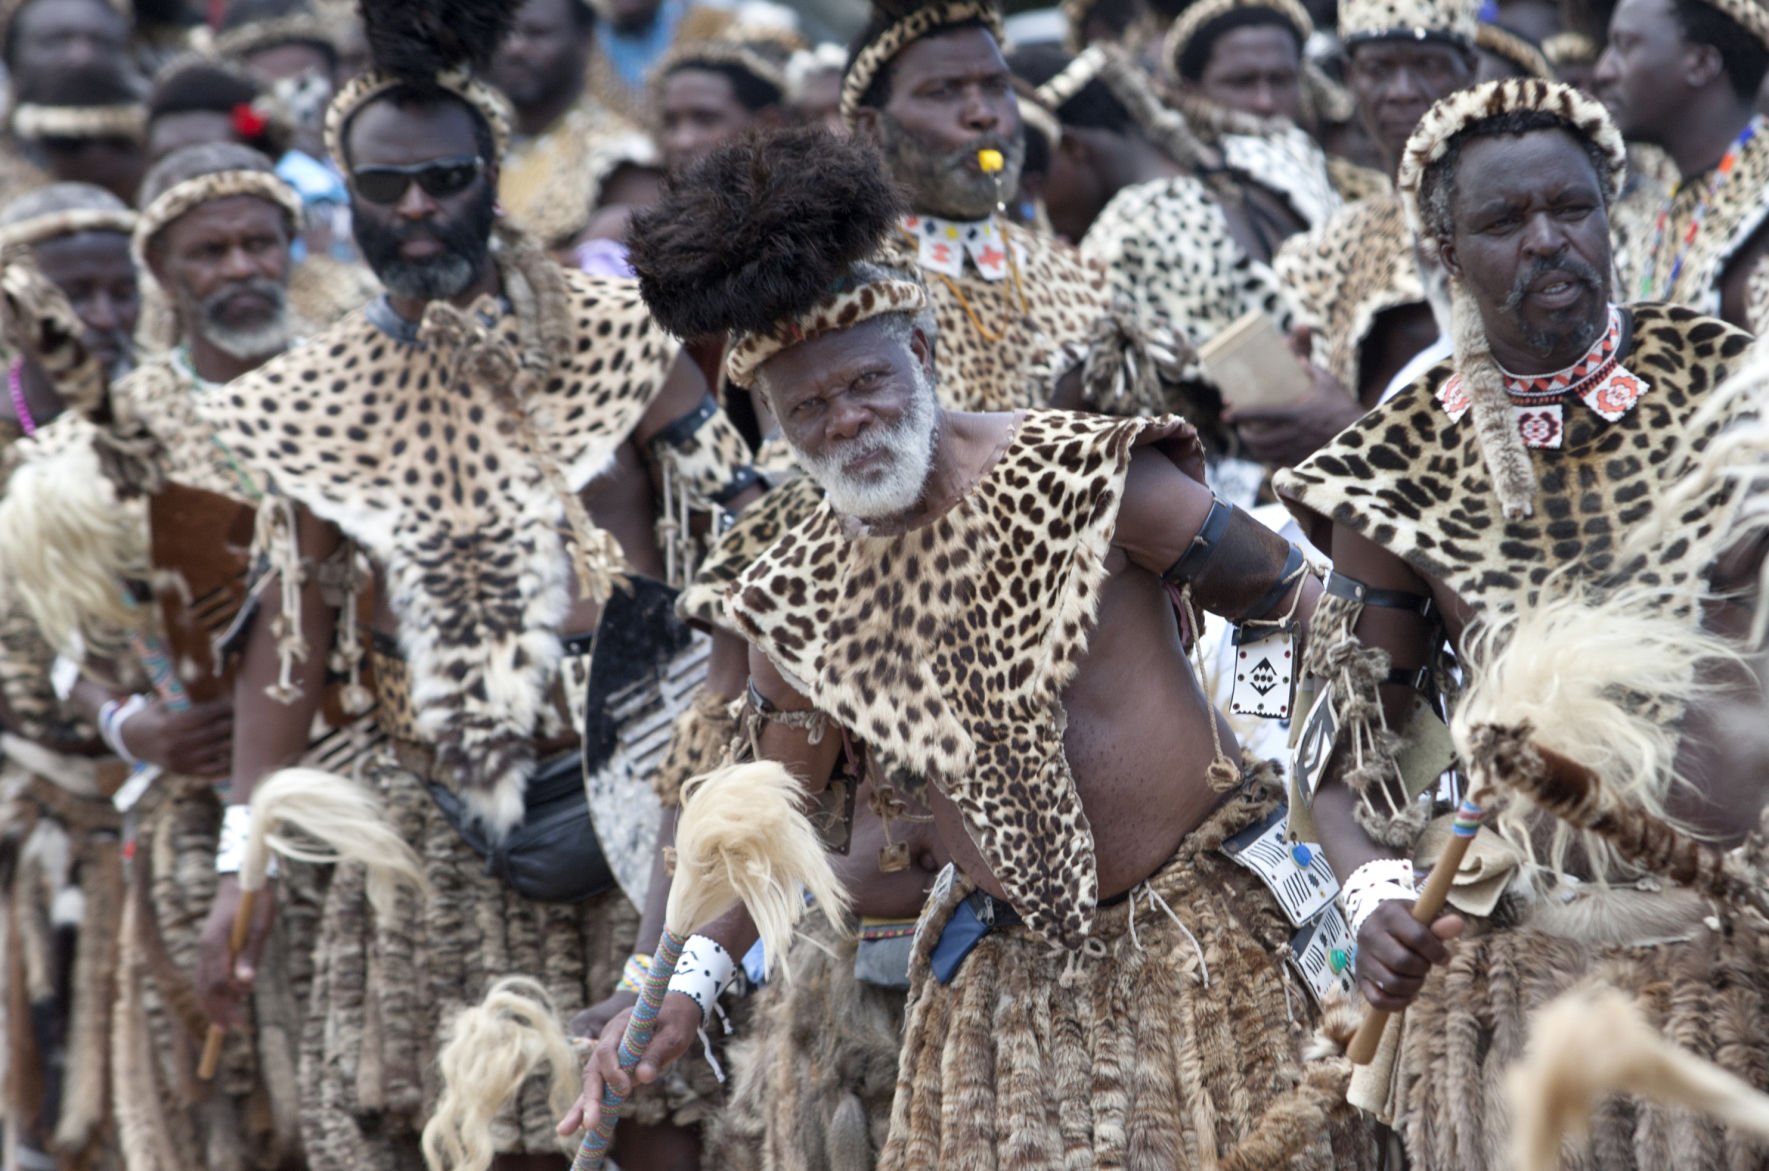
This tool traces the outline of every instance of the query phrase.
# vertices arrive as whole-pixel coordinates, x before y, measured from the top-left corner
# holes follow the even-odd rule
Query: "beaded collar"
[[[1501,370],[1516,423],[1525,446],[1542,449],[1560,449],[1565,437],[1565,406],[1575,398],[1606,422],[1612,423],[1624,417],[1651,389],[1650,384],[1623,365],[1620,359],[1627,339],[1626,323],[1619,307],[1611,303],[1607,328],[1583,358],[1558,372],[1520,376]],[[1472,405],[1459,373],[1446,379],[1435,396],[1452,422],[1459,421]]]
[[[984,280],[994,282],[1004,280],[1012,274],[1007,239],[997,219],[992,217],[976,221],[955,221],[918,213],[904,216],[900,223],[904,234],[917,243],[919,267],[954,279],[965,275],[965,259],[969,257],[976,271]]]

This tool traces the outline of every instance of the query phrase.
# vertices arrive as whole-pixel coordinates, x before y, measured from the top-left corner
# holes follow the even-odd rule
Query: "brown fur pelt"
[[[1325,1056],[1305,1067],[1300,1055],[1316,1020],[1312,1003],[1285,972],[1282,955],[1291,927],[1258,879],[1216,851],[1224,837],[1259,817],[1272,804],[1240,795],[1187,838],[1171,860],[1126,902],[1102,908],[1083,952],[1067,953],[1037,942],[1020,926],[989,934],[968,956],[950,985],[932,981],[926,953],[968,884],[929,912],[911,972],[912,990],[890,1135],[879,1166],[887,1171],[927,1167],[1027,1171],[1087,1166],[1146,1168],[1361,1168],[1375,1165],[1369,1128],[1342,1099],[1350,1068],[1344,1057]]]
[[[164,777],[137,808],[137,836],[119,972],[113,1085],[127,1171],[292,1171],[302,1165],[296,1087],[296,1043],[300,1034],[301,1009],[311,985],[311,951],[325,871],[285,860],[276,884],[276,922],[259,966],[245,1029],[229,1031],[219,1077],[205,1084],[194,1076],[207,1022],[196,999],[192,978],[200,934],[216,887],[213,863],[221,806],[209,785]]]
[[[792,979],[766,985],[750,1003],[750,1022],[743,1039],[731,1048],[731,1103],[714,1120],[709,1137],[708,1165],[739,1171],[870,1171],[888,1132],[907,993],[860,983],[853,974],[857,940],[836,934],[819,918],[806,923],[791,950]]]
[[[1397,1127],[1414,1167],[1453,1167],[1461,1171],[1508,1171],[1513,1165],[1508,1144],[1515,1126],[1503,1094],[1505,1070],[1523,1054],[1536,1011],[1581,983],[1609,987],[1637,1002],[1648,1025],[1669,1042],[1763,1090],[1769,1087],[1769,937],[1756,925],[1739,921],[1718,932],[1703,923],[1704,908],[1696,901],[1678,942],[1614,944],[1547,934],[1537,924],[1567,924],[1567,916],[1541,916],[1519,926],[1459,942],[1448,965],[1435,970],[1407,1015],[1399,1059]],[[1563,1154],[1563,1171],[1630,1171],[1674,1167],[1755,1171],[1769,1161],[1769,1145],[1749,1141],[1679,1108],[1611,1096],[1601,1099],[1593,1115],[1590,1142]],[[1664,917],[1638,914],[1638,939],[1664,938]],[[1601,915],[1607,936],[1614,937],[1615,915]]]

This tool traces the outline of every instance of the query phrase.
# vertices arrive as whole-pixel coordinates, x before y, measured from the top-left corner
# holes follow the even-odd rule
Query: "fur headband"
[[[1096,80],[1106,86],[1116,100],[1123,105],[1133,120],[1157,147],[1182,166],[1213,165],[1219,161],[1201,141],[1184,116],[1161,100],[1144,70],[1124,49],[1113,44],[1092,45],[1036,91],[1036,99],[1062,119],[1062,108]]]
[[[283,16],[247,23],[216,36],[213,41],[213,52],[218,56],[235,59],[287,44],[308,44],[320,46],[336,56],[336,41],[314,13],[296,12]]]
[[[1295,32],[1300,43],[1306,44],[1314,31],[1314,24],[1307,12],[1297,0],[1196,0],[1172,23],[1165,40],[1162,59],[1174,76],[1178,77],[1178,63],[1193,41],[1206,26],[1218,19],[1238,10],[1268,10],[1283,18]]]
[[[1573,135],[1596,143],[1609,164],[1601,176],[1606,200],[1611,203],[1619,196],[1627,168],[1626,146],[1603,106],[1578,90],[1560,83],[1534,78],[1516,78],[1485,82],[1440,100],[1423,116],[1403,150],[1396,181],[1410,224],[1427,255],[1434,256],[1439,241],[1431,236],[1421,210],[1422,189],[1430,169],[1444,157],[1454,137],[1480,122],[1518,112],[1540,112],[1557,118]]]
[[[1587,36],[1579,32],[1565,31],[1551,36],[1542,43],[1542,54],[1553,66],[1560,67],[1579,64],[1590,65],[1595,63],[1600,56],[1601,50],[1597,43]]]
[[[29,104],[20,105],[13,111],[11,120],[14,132],[21,139],[38,140],[50,138],[84,140],[114,138],[140,143],[146,135],[147,109],[140,102],[91,106],[72,106]]]
[[[199,206],[216,200],[242,195],[260,198],[281,208],[290,218],[292,229],[299,229],[304,220],[304,209],[299,197],[287,184],[271,171],[227,170],[200,175],[176,184],[162,193],[141,213],[133,233],[132,247],[138,266],[145,268],[147,254],[155,238],[171,224]]]
[[[127,236],[132,235],[138,218],[135,212],[127,209],[77,208],[54,211],[0,227],[0,250],[17,246],[29,247],[54,239],[89,232],[114,232]]]
[[[1711,6],[1736,23],[1763,45],[1769,46],[1769,6],[1761,0],[1706,0]]]
[[[1495,54],[1528,76],[1550,80],[1555,78],[1553,68],[1543,51],[1526,38],[1498,25],[1483,21],[1477,26],[1475,42],[1478,49]]]
[[[784,100],[788,87],[785,72],[749,45],[738,41],[715,39],[679,44],[671,48],[652,71],[653,85],[658,91],[669,75],[679,69],[697,66],[736,67],[776,90]],[[660,108],[661,96],[653,99]]]
[[[750,333],[733,336],[726,362],[727,377],[739,387],[753,387],[755,371],[770,358],[788,348],[829,333],[849,329],[869,319],[893,313],[919,314],[929,305],[926,287],[919,281],[904,276],[869,281],[831,293],[809,310],[768,333]]]
[[[882,70],[908,45],[945,27],[970,21],[981,21],[999,42],[1004,36],[1000,12],[992,0],[931,0],[927,3],[916,5],[857,51],[845,74],[841,92],[840,111],[844,122],[851,130],[855,125],[862,100]]]
[[[328,108],[325,120],[325,139],[328,152],[338,167],[348,174],[349,167],[343,147],[344,132],[352,118],[363,108],[396,87],[413,84],[410,78],[369,71],[359,75],[338,92]],[[435,75],[430,83],[465,102],[487,122],[491,130],[494,158],[485,161],[491,163],[499,161],[507,151],[511,134],[511,116],[506,100],[496,90],[462,70],[450,70]]]
[[[1342,0],[1339,9],[1338,30],[1341,40],[1349,46],[1362,41],[1392,38],[1448,41],[1468,48],[1474,44],[1477,22],[1477,6],[1470,0]]]

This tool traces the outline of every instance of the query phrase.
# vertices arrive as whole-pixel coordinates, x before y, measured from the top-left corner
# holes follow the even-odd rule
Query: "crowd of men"
[[[1525,1105],[1590,1096],[1530,1168],[1769,1167],[1769,724],[1761,590],[1769,547],[1769,241],[1769,3],[1751,0],[1067,0],[1043,18],[984,0],[874,0],[844,48],[811,41],[842,6],[625,0],[0,0],[0,328],[9,392],[0,405],[0,1165],[11,1171],[522,1171],[563,1167],[611,1088],[625,1097],[612,1158],[638,1169],[1511,1168]],[[784,764],[849,900],[767,957],[746,907],[695,925],[636,1067],[620,1046],[663,933],[678,815],[721,765]],[[272,827],[267,779],[297,826],[301,783],[345,785],[402,844],[384,858],[324,864],[325,830]],[[1605,1016],[1567,1068],[1541,1073],[1542,1035],[1568,1006]]]

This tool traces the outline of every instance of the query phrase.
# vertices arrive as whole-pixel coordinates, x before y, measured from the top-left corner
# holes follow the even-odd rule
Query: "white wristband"
[[[145,709],[152,701],[149,696],[138,693],[121,700],[112,700],[101,706],[98,719],[98,729],[103,740],[113,753],[130,765],[142,763],[125,747],[122,736],[122,730],[127,721]]]
[[[688,939],[668,985],[668,991],[684,993],[694,999],[701,1009],[703,1028],[710,1020],[719,997],[734,983],[737,969],[735,961],[722,945],[704,936],[692,935]]]
[[[247,842],[251,832],[252,810],[249,804],[227,804],[224,809],[218,840],[215,864],[216,874],[238,874],[243,867]],[[266,877],[276,877],[278,872],[277,859],[272,853],[266,868]]]
[[[1409,859],[1374,859],[1356,868],[1342,884],[1339,900],[1354,937],[1380,904],[1387,901],[1412,901],[1417,898],[1414,870]]]

